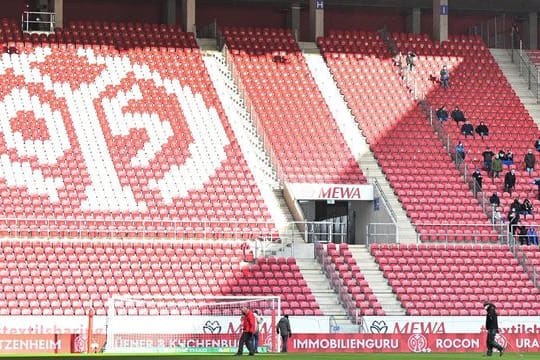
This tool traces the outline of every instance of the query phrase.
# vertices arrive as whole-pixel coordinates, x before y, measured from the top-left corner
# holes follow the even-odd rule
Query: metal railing
[[[366,245],[370,246],[368,245],[375,243],[398,243],[398,230],[397,223],[369,223],[366,227],[367,238],[366,241]]]
[[[53,33],[55,28],[56,20],[56,14],[53,12],[39,12],[25,11],[21,16],[21,28],[23,32],[38,32]]]
[[[536,99],[538,104],[540,101],[540,69],[530,58],[525,50],[524,51],[520,44],[520,48],[516,50],[512,49],[512,62],[518,62],[520,75],[527,81],[528,88]]]
[[[512,39],[519,35],[514,30],[514,28],[507,18],[506,14],[501,14],[503,15],[496,16],[486,22],[473,26],[468,29],[468,34],[471,35],[480,36],[489,48],[507,48],[511,46],[513,42]]]
[[[453,224],[429,223],[418,223],[417,226],[420,230],[417,237],[417,243],[435,242],[439,243],[452,244],[463,242],[470,243],[493,244],[495,243],[512,245],[514,242],[508,231],[508,226],[502,222],[498,224],[481,224],[475,223]]]
[[[223,51],[224,57],[227,64],[232,75],[233,80],[238,89],[240,95],[245,102],[246,111],[248,112],[253,123],[260,138],[264,148],[276,172],[277,176],[281,183],[284,181],[284,173],[279,159],[276,155],[270,139],[256,111],[255,110],[251,100],[247,95],[239,73],[236,67],[231,51],[227,45],[223,45]],[[217,41],[219,42],[223,41],[222,36],[218,36],[221,40]]]

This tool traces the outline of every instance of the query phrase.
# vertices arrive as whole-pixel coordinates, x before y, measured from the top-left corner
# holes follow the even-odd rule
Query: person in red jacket
[[[239,341],[238,352],[234,355],[242,355],[244,346],[245,345],[249,351],[249,355],[253,356],[254,354],[253,343],[252,338],[254,333],[256,329],[256,322],[254,314],[251,310],[244,306],[241,310],[242,310],[242,314],[241,321],[242,333]]]

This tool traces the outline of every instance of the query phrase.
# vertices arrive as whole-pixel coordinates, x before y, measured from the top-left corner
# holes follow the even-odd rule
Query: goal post
[[[264,321],[260,325],[258,352],[274,352],[278,350],[276,327],[276,319],[281,316],[281,304],[279,296],[116,296],[109,299],[106,323],[106,343],[103,351],[111,353],[151,353],[174,352],[237,352],[241,330],[240,319],[241,309],[245,306],[252,310],[258,310]]]

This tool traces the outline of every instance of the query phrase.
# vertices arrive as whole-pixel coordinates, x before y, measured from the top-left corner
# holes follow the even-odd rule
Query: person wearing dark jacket
[[[474,137],[473,125],[471,124],[470,124],[466,119],[464,123],[461,127],[461,132],[465,137],[469,136],[473,136]]]
[[[237,353],[234,355],[242,355],[244,346],[245,345],[249,351],[249,355],[254,355],[253,342],[252,338],[254,333],[256,329],[256,321],[253,312],[244,306],[241,310],[242,312],[241,322],[242,332],[239,342],[238,349]]]
[[[512,209],[508,216],[508,223],[509,229],[508,229],[511,234],[515,236],[518,229],[518,225],[520,220],[520,214],[513,209]]]
[[[448,115],[445,104],[438,109],[436,111],[436,115],[439,121],[447,121],[449,116]]]
[[[502,357],[504,351],[504,347],[498,343],[495,339],[496,334],[499,332],[498,321],[498,317],[495,305],[488,301],[484,301],[483,305],[486,311],[486,321],[485,325],[487,332],[486,344],[487,348],[486,355],[491,357],[493,353],[493,348],[496,348]]]
[[[489,134],[489,130],[487,126],[481,120],[479,124],[475,129],[475,132],[483,138],[484,136],[488,136]]]
[[[466,119],[463,112],[456,106],[454,110],[452,111],[451,115],[457,126],[459,126],[459,122],[465,122],[466,120]]]
[[[491,205],[494,207],[496,207],[500,206],[500,199],[497,193],[495,191],[490,198],[489,200]]]
[[[288,315],[284,315],[279,321],[277,325],[277,334],[281,334],[282,344],[281,352],[287,352],[287,344],[289,337],[292,337],[292,334],[290,324],[288,317]]]
[[[504,180],[504,191],[509,193],[511,194],[515,186],[516,180],[515,171],[516,170],[512,169],[510,171],[506,173]]]
[[[482,153],[483,161],[483,167],[485,171],[491,172],[492,168],[493,156],[495,155],[493,151],[489,148],[491,147],[486,147],[486,150]]]
[[[473,184],[474,194],[476,195],[477,192],[482,192],[482,183],[483,177],[479,169],[477,168],[476,168],[472,175],[473,180]]]
[[[535,162],[535,157],[532,151],[533,150],[528,150],[528,151],[524,158],[525,168],[525,169],[529,175],[530,176],[532,176],[533,170],[534,172]]]

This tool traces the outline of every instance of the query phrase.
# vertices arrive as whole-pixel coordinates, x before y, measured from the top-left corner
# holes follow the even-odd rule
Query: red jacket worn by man
[[[256,323],[254,314],[251,310],[247,308],[243,308],[243,312],[244,316],[242,318],[242,328],[243,332],[254,333],[256,329]]]
[[[239,346],[236,355],[242,355],[244,346],[245,345],[249,351],[249,355],[254,355],[254,351],[253,347],[252,336],[256,329],[256,324],[255,317],[252,311],[247,308],[248,307],[243,307],[242,310],[241,324],[242,330],[242,334],[239,341]]]

